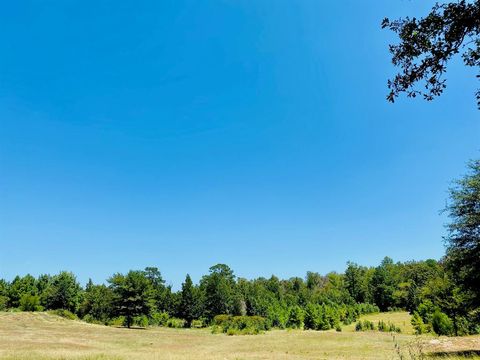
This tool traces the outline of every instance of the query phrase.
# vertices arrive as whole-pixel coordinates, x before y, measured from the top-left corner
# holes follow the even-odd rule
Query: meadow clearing
[[[431,358],[480,358],[480,336],[456,338],[425,336],[420,338],[413,335],[408,313],[399,313],[370,314],[362,318],[374,321],[382,320],[393,322],[402,329],[402,334],[395,334],[375,332],[354,332],[354,325],[345,326],[342,332],[328,331],[274,330],[258,335],[228,336],[224,334],[211,334],[210,329],[174,329],[164,328],[130,329],[101,326],[63,318],[45,313],[29,313],[25,312],[13,313],[0,313],[0,359],[37,359],[41,360],[62,359],[94,360],[129,359],[301,359],[413,359],[420,349]]]

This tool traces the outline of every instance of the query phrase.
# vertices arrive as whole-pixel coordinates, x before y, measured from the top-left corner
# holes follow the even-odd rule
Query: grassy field
[[[276,330],[255,336],[227,336],[223,334],[214,335],[207,329],[168,329],[164,328],[132,329],[115,328],[88,324],[78,321],[68,320],[44,313],[0,313],[0,359],[80,359],[84,360],[137,359],[255,359],[401,359],[395,348],[396,342],[404,354],[403,359],[412,359],[408,354],[409,350],[417,351],[421,346],[425,352],[435,352],[442,358],[449,355],[470,353],[475,350],[480,353],[480,337],[454,338],[436,338],[429,336],[421,338],[405,333],[393,336],[387,333],[371,332],[355,332],[352,326],[345,327],[343,332],[288,331]],[[369,315],[365,318],[374,321],[382,320],[394,322],[406,331],[411,331],[408,314],[403,313]],[[452,356],[457,359],[466,357]]]

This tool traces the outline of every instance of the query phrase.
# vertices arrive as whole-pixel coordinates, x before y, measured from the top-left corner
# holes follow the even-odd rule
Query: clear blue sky
[[[12,1],[4,3],[0,15],[0,277],[10,279],[16,274],[55,273],[64,269],[74,271],[83,283],[90,277],[99,283],[115,272],[157,265],[166,279],[177,288],[188,271],[196,282],[215,263],[228,263],[238,276],[303,276],[306,271],[343,271],[348,260],[375,266],[386,254],[399,261],[442,257],[445,216],[438,213],[444,206],[450,181],[464,173],[466,160],[479,156],[480,119],[473,95],[477,84],[472,70],[465,70],[458,59],[446,74],[450,84],[444,96],[433,102],[402,99],[393,105],[385,101],[387,78],[395,74],[386,48],[393,35],[379,27],[383,16],[423,15],[434,2],[421,0],[357,1],[56,1]]]

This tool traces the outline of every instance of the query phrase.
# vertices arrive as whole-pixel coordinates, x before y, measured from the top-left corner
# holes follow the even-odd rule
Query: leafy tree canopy
[[[470,173],[457,181],[455,186],[450,191],[450,202],[446,209],[452,222],[447,227],[449,233],[446,238],[447,246],[447,263],[451,270],[455,280],[460,283],[461,286],[472,294],[473,306],[480,306],[480,160],[476,160],[469,164]]]
[[[480,0],[470,1],[462,0],[440,4],[436,4],[427,16],[419,19],[409,17],[393,20],[385,18],[382,23],[382,28],[388,28],[398,35],[400,42],[389,46],[393,64],[400,68],[400,72],[392,79],[388,81],[389,94],[386,98],[392,102],[402,93],[406,93],[408,97],[423,96],[426,100],[430,100],[442,94],[446,86],[445,74],[447,69],[447,64],[456,54],[461,53],[465,66],[480,67]],[[480,109],[480,89],[476,93],[477,104]],[[417,83],[422,83],[424,88],[420,89],[416,87]],[[476,77],[480,78],[480,72]]]

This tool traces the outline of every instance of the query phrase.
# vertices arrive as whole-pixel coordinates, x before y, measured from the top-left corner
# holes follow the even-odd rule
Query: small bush
[[[81,319],[85,322],[93,324],[104,325],[105,323],[94,318],[91,314],[87,314]]]
[[[167,323],[170,317],[168,313],[164,312],[156,312],[152,314],[149,319],[149,325],[156,326],[167,326]]]
[[[375,330],[375,326],[373,322],[366,320],[362,321],[356,322],[355,331],[362,331]]]
[[[213,318],[212,325],[212,333],[216,333],[221,332],[226,333],[229,335],[236,335],[257,334],[261,332],[269,329],[269,325],[268,320],[264,318],[259,316],[238,316],[222,315],[218,315]]]
[[[224,326],[222,325],[227,324],[231,321],[232,317],[231,315],[227,315],[221,314],[223,315],[216,315],[213,319],[212,323],[213,325]]]
[[[25,294],[20,298],[19,305],[20,303],[20,310],[25,311],[32,312],[39,311],[43,311],[43,307],[40,304],[40,299],[37,295]]]
[[[120,316],[109,320],[108,325],[118,327],[123,326],[125,322],[126,321],[124,316]]]
[[[338,324],[335,329],[337,332],[341,332],[342,331],[342,327]]]
[[[432,318],[432,327],[434,332],[438,335],[452,335],[453,331],[453,323],[451,319],[445,314],[438,310],[436,310],[433,315]]]
[[[427,332],[427,329],[423,320],[420,315],[416,312],[415,312],[412,317],[411,319],[411,323],[415,330],[415,334],[419,335],[423,334]]]
[[[167,320],[167,327],[172,328],[181,328],[185,327],[186,321],[182,319],[176,318],[171,318]]]
[[[139,327],[143,327],[143,328],[147,327],[149,323],[148,318],[144,315],[142,316],[140,316],[134,317],[133,321],[133,325]]]
[[[191,328],[201,328],[205,327],[205,323],[204,320],[200,319],[195,319],[197,320],[192,320],[191,324]]]
[[[211,333],[214,334],[218,334],[223,333],[223,330],[221,326],[216,325],[212,325],[211,328]]]
[[[71,320],[78,320],[78,318],[76,315],[69,311],[64,309],[57,309],[55,310],[51,310],[47,312],[54,315],[55,315]]]

